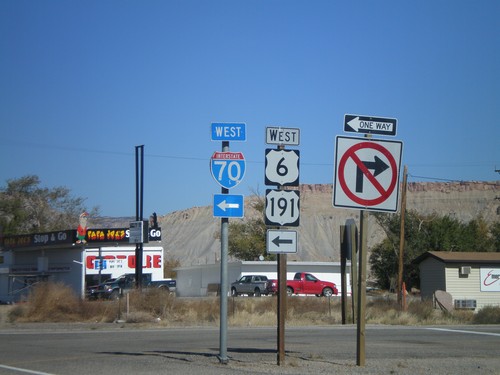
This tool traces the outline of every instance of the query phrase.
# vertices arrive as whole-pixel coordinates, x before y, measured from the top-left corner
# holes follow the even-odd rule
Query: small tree
[[[408,287],[419,287],[420,283],[418,266],[412,263],[414,259],[427,251],[495,251],[498,245],[498,222],[489,227],[483,219],[479,217],[467,223],[463,223],[456,219],[449,216],[427,215],[421,215],[414,211],[407,211],[405,218],[404,270],[403,279]],[[373,248],[369,259],[372,272],[377,279],[380,287],[389,288],[391,279],[397,278],[399,258],[400,215],[392,214],[375,214],[376,220],[384,230],[387,236],[382,242]]]
[[[251,204],[251,208],[254,212],[254,216],[244,220],[230,222],[229,227],[229,241],[228,246],[230,255],[238,259],[250,261],[257,260],[262,256],[267,260],[275,260],[275,255],[267,254],[266,249],[266,236],[267,228],[264,221],[264,214],[265,204],[264,199],[256,195],[253,202]]]
[[[85,209],[83,205],[84,199],[71,197],[68,189],[64,187],[48,188],[41,188],[38,176],[29,175],[21,178],[7,181],[7,187],[0,189],[0,225],[3,229],[3,235],[11,235],[50,231],[63,230],[70,228],[76,228],[78,224],[78,217]],[[93,208],[91,216],[97,216],[97,208]]]
[[[166,258],[164,262],[163,269],[164,273],[163,271],[164,278],[170,278],[175,279],[177,275],[177,272],[173,270],[181,266],[181,262],[177,259],[172,257],[173,258]]]

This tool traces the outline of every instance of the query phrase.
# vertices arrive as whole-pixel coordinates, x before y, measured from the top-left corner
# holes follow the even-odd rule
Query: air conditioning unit
[[[465,309],[472,310],[476,309],[477,305],[477,301],[475,300],[466,299],[462,300],[454,300],[454,305],[455,309]]]
[[[469,266],[464,266],[460,267],[460,274],[463,275],[469,275],[471,272],[471,267]]]

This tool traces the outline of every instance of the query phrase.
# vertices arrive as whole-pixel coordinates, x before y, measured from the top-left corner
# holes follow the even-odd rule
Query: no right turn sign
[[[336,140],[336,154],[333,205],[337,207],[363,209],[377,211],[397,211],[399,188],[399,173],[402,150],[402,141],[390,141],[372,140],[361,138],[344,137],[338,136]]]

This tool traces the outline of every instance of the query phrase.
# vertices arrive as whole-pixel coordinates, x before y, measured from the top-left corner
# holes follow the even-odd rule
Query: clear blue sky
[[[402,165],[408,165],[409,181],[456,180],[499,180],[500,163],[500,42],[500,1],[257,1],[136,1],[0,0],[0,187],[8,180],[31,174],[39,175],[44,187],[67,186],[74,196],[86,198],[87,207],[99,206],[102,216],[135,216],[135,145],[145,145],[145,217],[154,211],[160,215],[194,206],[212,205],[212,195],[221,191],[209,172],[210,156],[222,146],[210,140],[211,122],[246,122],[247,142],[231,144],[231,151],[243,151],[248,165],[244,181],[230,193],[247,195],[252,191],[264,192],[265,127],[272,126],[292,127],[301,129],[301,183],[333,183],[335,136],[348,134],[343,132],[343,114],[356,114],[398,118],[398,132],[395,138],[404,142]]]

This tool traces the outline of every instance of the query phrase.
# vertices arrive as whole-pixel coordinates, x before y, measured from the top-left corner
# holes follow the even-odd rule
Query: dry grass
[[[49,283],[37,285],[28,297],[27,302],[15,305],[8,309],[8,316],[0,320],[12,322],[81,322],[106,323],[122,320],[128,323],[153,323],[165,326],[213,326],[219,324],[220,314],[220,301],[218,297],[196,298],[178,298],[161,289],[144,290],[143,292],[134,291],[119,300],[107,301],[83,301],[73,293],[72,289],[62,284]],[[481,324],[499,324],[500,307],[486,308],[475,314],[469,311],[456,311],[446,314],[433,308],[432,303],[415,300],[409,303],[406,311],[401,311],[395,301],[388,298],[381,297],[367,302],[366,315],[366,322],[373,324],[419,325],[476,323]],[[341,324],[341,307],[340,298],[292,297],[287,299],[287,313],[286,324],[292,326]],[[273,297],[252,298],[242,297],[228,298],[228,322],[230,326],[275,326],[277,321],[277,298]],[[352,323],[351,304],[348,300],[347,322]]]
[[[92,304],[87,301],[83,301],[75,294],[71,288],[63,284],[47,282],[34,286],[25,303],[18,304],[9,310],[8,321],[15,322],[77,322],[86,321],[109,322],[114,320],[116,310],[108,304]]]

